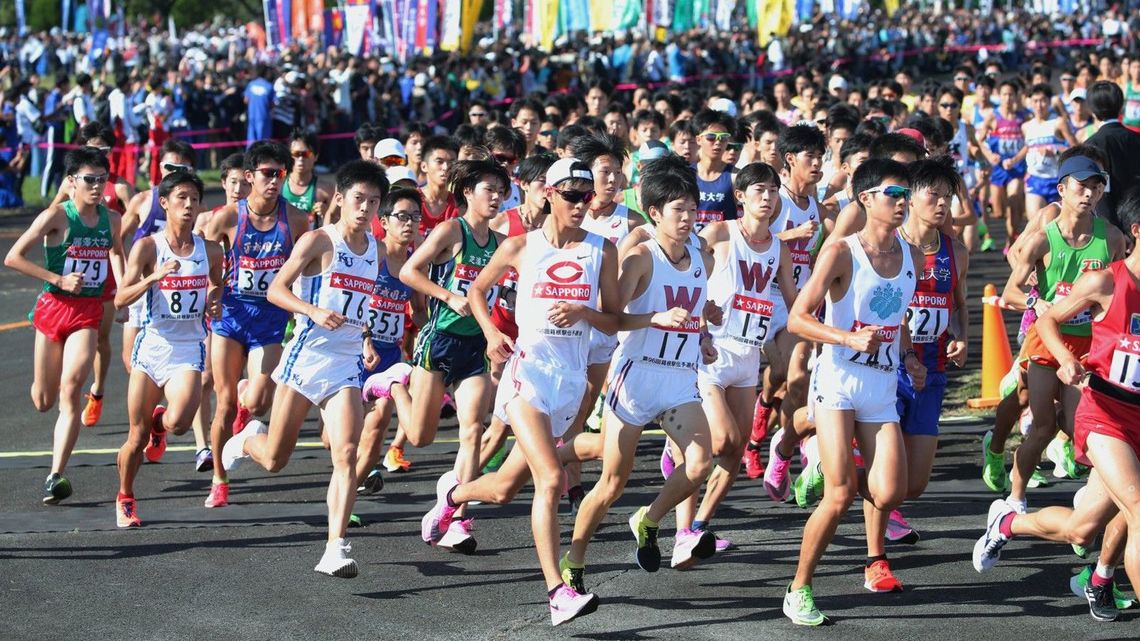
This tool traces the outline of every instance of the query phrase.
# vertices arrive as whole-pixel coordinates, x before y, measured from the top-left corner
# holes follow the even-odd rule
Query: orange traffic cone
[[[1010,371],[1012,364],[1012,356],[1007,333],[996,293],[994,284],[987,284],[984,289],[983,304],[982,369],[981,394],[979,398],[975,398],[967,400],[967,406],[976,409],[990,408],[999,404],[1001,380]]]

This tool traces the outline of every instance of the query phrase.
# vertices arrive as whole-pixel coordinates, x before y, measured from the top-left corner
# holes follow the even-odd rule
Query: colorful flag
[[[461,41],[460,45],[463,53],[469,53],[472,49],[475,32],[475,26],[483,9],[484,4],[484,0],[463,0],[461,28]]]
[[[369,0],[348,0],[344,10],[344,47],[347,52],[355,56],[360,55],[365,45],[366,35],[372,21],[372,8]]]
[[[323,42],[325,47],[335,47],[339,48],[341,45],[344,27],[342,10],[338,8],[325,10],[324,14],[323,26],[324,38]]]
[[[617,0],[613,6],[614,29],[627,30],[636,27],[641,21],[643,13],[642,10],[642,2],[639,0]]]
[[[461,31],[461,16],[464,0],[444,0],[441,24],[440,39],[440,49],[449,52],[455,51],[459,48]]]

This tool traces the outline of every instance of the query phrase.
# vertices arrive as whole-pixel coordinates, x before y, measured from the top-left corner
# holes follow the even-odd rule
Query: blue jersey
[[[238,220],[234,241],[228,256],[230,268],[222,302],[243,302],[262,307],[271,307],[266,297],[270,284],[286,261],[293,247],[293,236],[289,225],[286,200],[279,198],[277,220],[268,231],[259,231],[250,223],[247,199],[238,201]]]
[[[945,372],[947,360],[947,344],[951,337],[949,328],[953,304],[954,293],[959,277],[952,240],[946,235],[940,233],[940,243],[937,252],[924,256],[924,262],[919,272],[913,297],[906,313],[906,317],[914,349],[920,361],[930,373]]]
[[[371,300],[367,324],[373,333],[373,342],[386,347],[398,347],[402,341],[406,324],[408,304],[413,290],[399,279],[398,275],[390,273],[386,258],[380,265],[374,294]]]
[[[732,172],[727,168],[717,179],[710,181],[706,181],[697,176],[697,181],[700,193],[700,200],[697,204],[697,216],[695,226],[695,231],[699,232],[710,223],[723,221],[737,218],[737,208],[732,181]]]
[[[164,229],[166,224],[166,213],[159,203],[158,187],[151,188],[151,205],[145,217],[141,219],[132,241],[136,242],[145,237]]]

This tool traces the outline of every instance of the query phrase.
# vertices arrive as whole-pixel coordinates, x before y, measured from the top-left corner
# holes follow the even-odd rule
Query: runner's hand
[[[489,359],[496,364],[505,362],[514,351],[514,343],[510,338],[501,332],[495,331],[488,339],[486,353]]]
[[[564,328],[570,327],[583,318],[585,310],[584,306],[563,301],[557,301],[551,308],[548,314],[548,320],[557,327]]]
[[[460,296],[450,293],[446,301],[445,301],[449,308],[461,316],[466,317],[471,315],[470,305],[466,297]]]
[[[958,367],[963,367],[966,360],[967,346],[966,341],[958,339],[953,339],[948,342],[947,347],[947,356],[948,360]]]
[[[919,360],[916,356],[911,355],[904,358],[904,364],[908,374],[911,379],[912,385],[915,391],[921,391],[925,387],[927,375],[927,369]]]
[[[1057,371],[1057,376],[1061,382],[1067,385],[1074,386],[1081,384],[1087,375],[1087,373],[1078,359],[1073,358],[1062,364]]]
[[[373,370],[380,362],[380,357],[376,351],[371,339],[367,337],[363,339],[363,365],[366,370]]]
[[[881,345],[883,339],[879,333],[883,326],[872,325],[861,327],[858,331],[848,334],[844,341],[844,345],[856,351],[871,354],[876,353]]]
[[[723,310],[712,301],[707,299],[702,313],[709,324],[720,326],[723,322]]]
[[[207,293],[206,307],[205,312],[207,317],[216,320],[221,319],[221,308],[220,301],[222,290],[220,287],[212,287]]]
[[[816,219],[812,218],[794,228],[794,238],[800,240],[805,240],[809,239],[814,235],[820,225]]]
[[[654,314],[651,318],[651,324],[659,327],[674,328],[682,327],[685,322],[689,320],[690,314],[686,309],[680,307],[676,307],[667,311]]]
[[[76,272],[59,276],[56,287],[65,292],[71,294],[79,294],[82,288],[83,274]]]
[[[335,330],[344,324],[347,317],[334,311],[316,307],[310,315],[310,319],[319,326],[330,331]]]
[[[701,338],[700,344],[702,360],[705,365],[709,365],[715,362],[718,357],[718,352],[714,345],[713,345],[711,337],[706,335]]]
[[[152,276],[153,282],[159,282],[167,276],[177,271],[180,267],[179,261],[175,259],[171,259],[157,268]]]

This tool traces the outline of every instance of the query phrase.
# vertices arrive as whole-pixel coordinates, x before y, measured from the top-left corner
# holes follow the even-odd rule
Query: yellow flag
[[[893,15],[899,8],[900,0],[884,0],[884,7],[888,16]]]
[[[464,54],[469,53],[472,49],[475,26],[482,11],[484,0],[463,0],[461,24],[461,49]]]
[[[553,49],[553,45],[556,35],[556,30],[559,14],[559,0],[536,0],[536,8],[541,8],[541,32],[539,35],[542,50],[549,51]]]
[[[610,0],[590,0],[590,31],[594,33],[599,32],[606,32],[612,30],[614,5]]]

